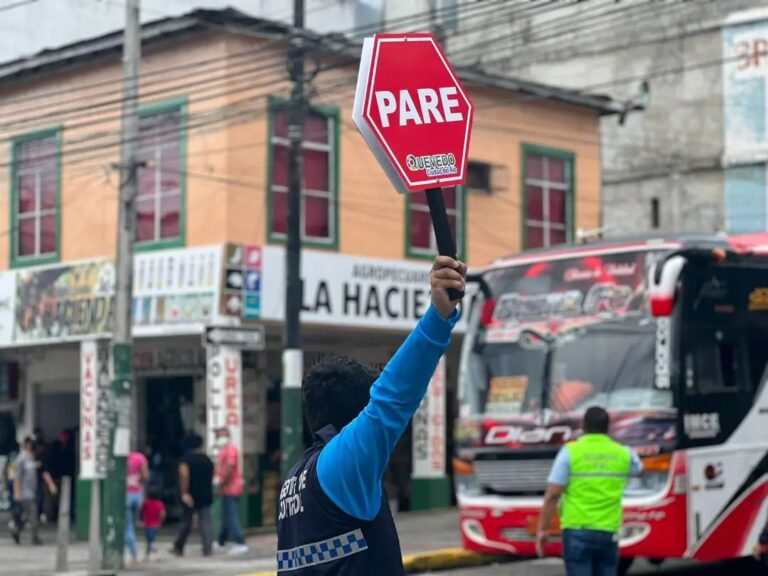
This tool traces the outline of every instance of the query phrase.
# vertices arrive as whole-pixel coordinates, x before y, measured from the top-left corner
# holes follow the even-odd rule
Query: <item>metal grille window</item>
[[[337,153],[336,116],[312,110],[305,116],[303,151],[303,184],[301,204],[301,228],[302,240],[310,243],[330,246],[335,244],[337,236],[336,207],[337,174],[335,166]],[[285,240],[287,231],[287,219],[289,176],[288,164],[290,143],[288,134],[289,122],[289,110],[285,106],[272,108],[270,140],[272,162],[269,183],[270,205],[270,237],[275,240]]]
[[[425,191],[408,194],[407,205],[407,255],[413,257],[424,257],[433,258],[437,253],[437,247]],[[463,257],[461,253],[464,243],[464,189],[460,187],[443,188],[443,195],[451,231],[457,247],[458,256]]]
[[[60,177],[59,160],[59,135],[57,131],[39,135],[19,138],[13,144],[12,183],[12,262],[17,265],[27,260],[38,263],[42,260],[54,260],[58,258],[60,205],[59,198]]]
[[[139,161],[143,163],[138,172],[138,191],[136,201],[136,241],[144,244],[165,246],[177,243],[183,239],[183,206],[184,202],[183,153],[183,110],[181,106],[175,106],[159,112],[141,115],[140,130]]]
[[[571,208],[573,197],[573,155],[554,151],[551,153],[538,148],[534,150],[524,148],[524,172],[523,185],[525,201],[524,216],[524,248],[538,248],[567,243],[571,238],[572,219]]]

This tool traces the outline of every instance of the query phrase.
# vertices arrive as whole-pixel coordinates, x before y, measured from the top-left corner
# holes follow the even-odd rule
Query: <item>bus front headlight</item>
[[[627,484],[626,493],[629,495],[642,495],[660,492],[666,487],[669,476],[671,461],[671,454],[660,455],[643,458],[643,473],[638,477],[631,478]]]
[[[472,462],[458,458],[453,458],[453,471],[456,490],[458,495],[471,496],[478,496],[483,493],[478,482]]]

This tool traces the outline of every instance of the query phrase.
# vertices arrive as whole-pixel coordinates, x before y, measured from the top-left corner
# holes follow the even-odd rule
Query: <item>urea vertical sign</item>
[[[449,62],[433,35],[426,33],[378,34],[364,41],[353,113],[354,122],[396,189],[403,193],[414,191],[455,186],[465,182],[473,111],[471,102]]]

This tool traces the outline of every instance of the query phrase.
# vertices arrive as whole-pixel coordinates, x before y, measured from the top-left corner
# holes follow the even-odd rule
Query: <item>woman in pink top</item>
[[[131,563],[135,565],[138,561],[135,526],[143,503],[143,489],[149,475],[148,464],[147,460],[143,453],[136,451],[132,451],[127,458],[126,471],[126,480],[127,502],[125,542],[131,557]]]

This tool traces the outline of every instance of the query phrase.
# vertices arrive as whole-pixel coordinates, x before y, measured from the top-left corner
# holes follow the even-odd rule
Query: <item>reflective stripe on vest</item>
[[[562,498],[561,515],[561,525],[563,529],[588,529],[605,531],[617,533],[622,523],[622,497],[631,469],[631,457],[628,449],[610,439],[607,435],[597,434],[587,434],[575,442],[566,445],[570,458],[570,471],[569,480]]]

